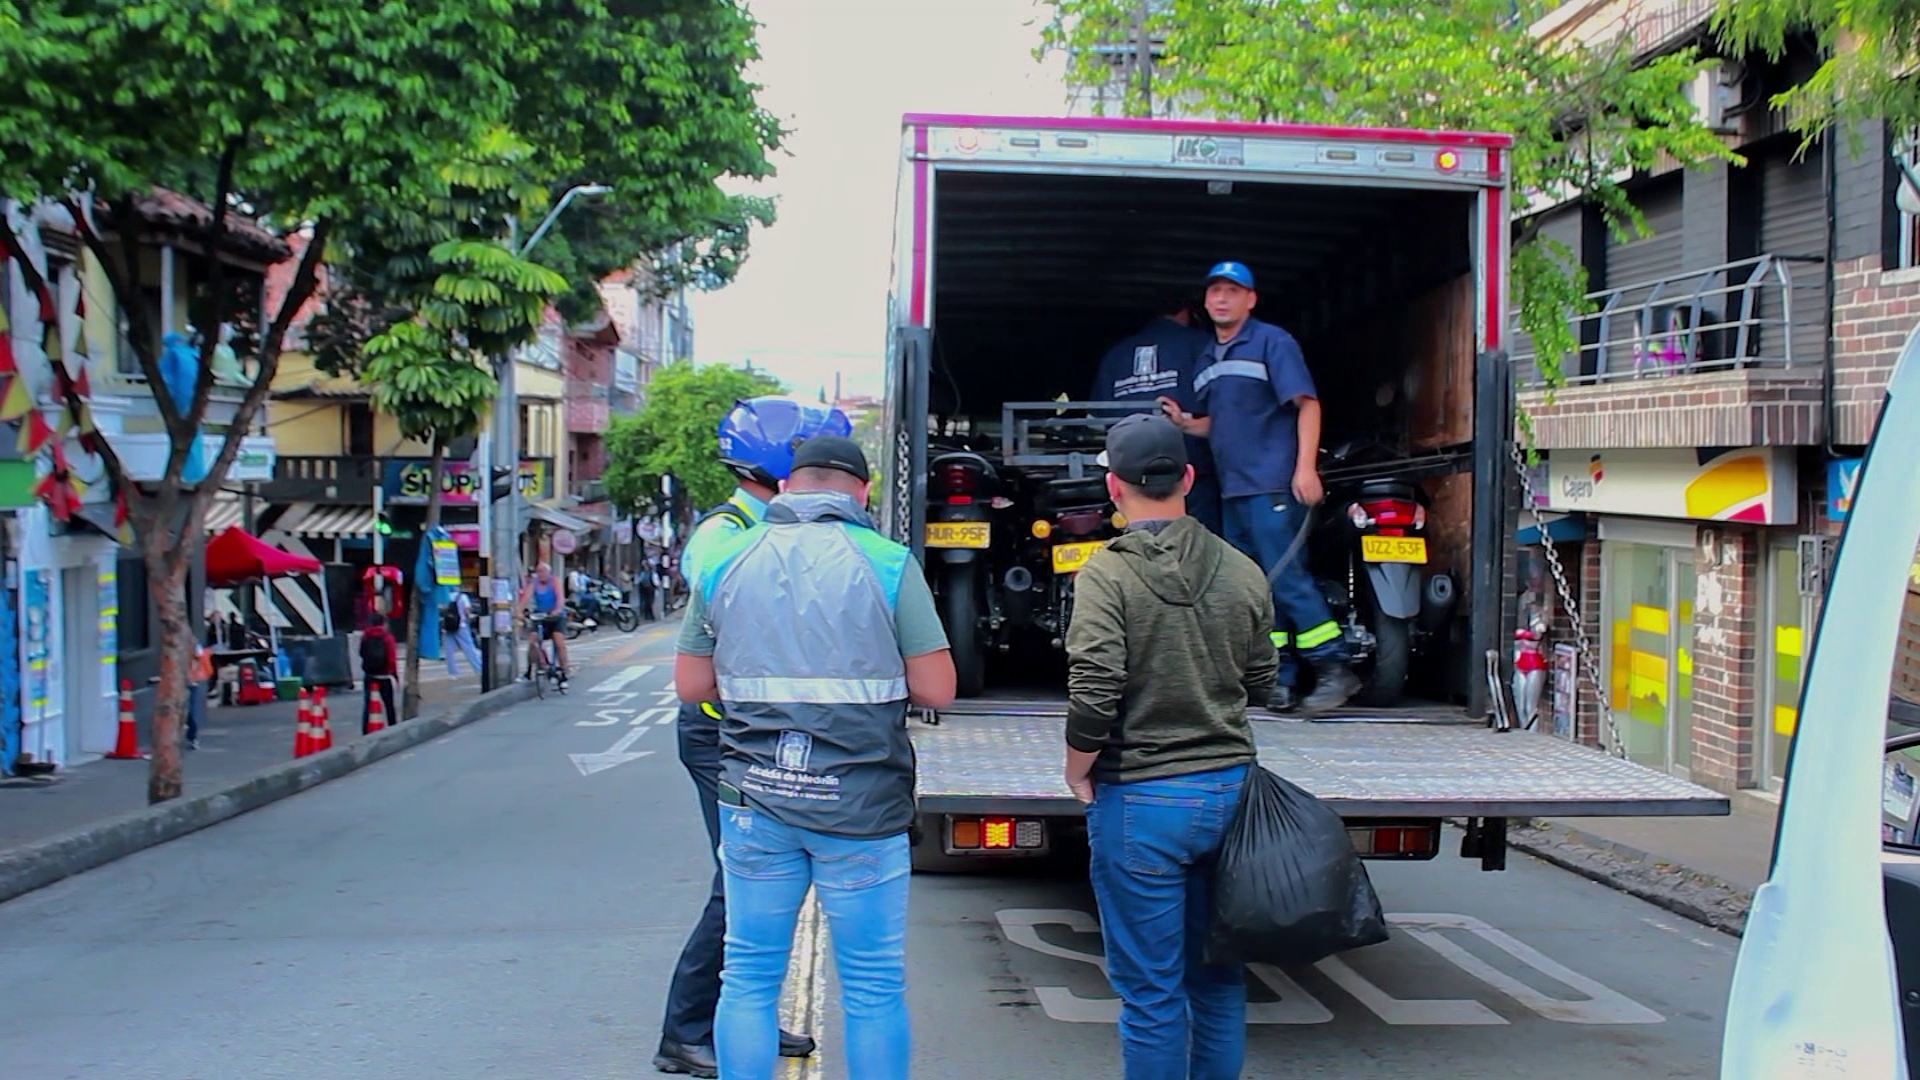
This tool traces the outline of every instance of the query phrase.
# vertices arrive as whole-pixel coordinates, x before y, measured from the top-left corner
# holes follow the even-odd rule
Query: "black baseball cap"
[[[1113,425],[1107,433],[1105,450],[1096,461],[1125,482],[1139,486],[1152,480],[1179,477],[1189,464],[1185,438],[1179,429],[1163,415],[1142,413],[1126,417]]]
[[[870,471],[864,452],[854,439],[842,436],[822,435],[805,440],[795,449],[792,458],[792,469],[797,470],[803,468],[824,468],[844,472],[864,482],[870,481]]]

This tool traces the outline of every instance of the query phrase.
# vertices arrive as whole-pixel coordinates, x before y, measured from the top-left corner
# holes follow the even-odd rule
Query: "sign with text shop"
[[[430,459],[398,459],[386,461],[383,476],[384,493],[387,503],[395,505],[425,505],[434,480]],[[462,461],[449,461],[442,464],[437,478],[443,506],[476,505],[485,492],[485,471]],[[526,458],[519,462],[518,492],[529,499],[541,499],[550,496],[552,479],[549,458]]]

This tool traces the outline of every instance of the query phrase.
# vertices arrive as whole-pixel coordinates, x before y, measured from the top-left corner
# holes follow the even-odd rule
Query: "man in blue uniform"
[[[723,876],[718,865],[721,708],[717,700],[681,705],[677,726],[680,758],[695,784],[717,867],[709,899],[683,950],[670,984],[661,1040],[653,1063],[660,1071],[706,1078],[719,1076],[712,1026],[720,995],[726,913]],[[804,440],[820,434],[847,435],[852,424],[843,412],[779,397],[761,397],[739,402],[718,425],[719,459],[737,478],[738,486],[725,502],[704,514],[687,537],[679,569],[691,590],[715,550],[726,546],[729,539],[758,525],[792,469],[794,450]],[[781,1056],[806,1057],[816,1050],[813,1037],[782,1031],[778,1043]]]
[[[1281,712],[1292,708],[1296,665],[1288,661],[1289,647],[1314,669],[1315,685],[1301,705],[1309,713],[1323,713],[1344,704],[1361,686],[1351,670],[1342,633],[1304,562],[1304,550],[1284,566],[1278,565],[1307,521],[1308,509],[1322,500],[1324,491],[1317,469],[1322,417],[1317,391],[1298,343],[1287,331],[1252,317],[1257,298],[1254,274],[1241,263],[1226,260],[1208,272],[1205,305],[1215,331],[1210,357],[1194,378],[1200,411],[1191,413],[1170,397],[1160,398],[1161,408],[1185,433],[1209,439],[1221,487],[1224,537],[1269,572],[1276,611],[1274,642],[1283,656],[1279,682],[1269,706]]]
[[[1162,313],[1137,332],[1112,346],[1098,368],[1089,401],[1150,401],[1169,397],[1185,410],[1195,410],[1194,377],[1209,348],[1211,336],[1195,325],[1192,308],[1185,294],[1170,298]],[[1217,535],[1221,535],[1220,493],[1206,439],[1188,435],[1187,454],[1196,476],[1186,499],[1186,512]]]

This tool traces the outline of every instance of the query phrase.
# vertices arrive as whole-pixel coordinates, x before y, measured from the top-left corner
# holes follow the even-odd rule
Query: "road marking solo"
[[[1548,1021],[1591,1025],[1662,1024],[1666,1017],[1563,965],[1483,921],[1463,914],[1389,914],[1390,925],[1463,973]],[[1313,965],[1320,974],[1386,1024],[1397,1026],[1501,1026],[1511,1022],[1480,1001],[1469,998],[1398,999],[1369,980],[1338,956]],[[1055,944],[1042,938],[1037,928],[1052,924],[1080,934],[1098,934],[1097,918],[1075,909],[1002,909],[995,916],[1006,940],[1040,954],[1091,966],[1106,975],[1104,954]],[[1248,971],[1281,999],[1274,1002],[1249,1002],[1247,1019],[1250,1024],[1316,1024],[1331,1021],[1335,1013],[1280,969],[1256,963]],[[1031,988],[1049,1018],[1070,1023],[1117,1023],[1120,1011],[1117,998],[1081,996],[1065,985],[1036,985]],[[1581,996],[1570,998],[1554,997],[1491,965],[1447,935],[1470,935],[1529,969]]]
[[[648,664],[628,665],[588,690],[589,694],[613,693],[621,691],[629,685],[654,671],[654,665]]]

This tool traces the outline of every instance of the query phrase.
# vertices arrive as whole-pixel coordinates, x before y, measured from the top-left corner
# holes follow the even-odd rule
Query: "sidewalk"
[[[1537,819],[1529,824],[1516,823],[1510,834],[1510,846],[1730,934],[1741,934],[1754,890],[1765,880],[1770,867],[1778,804],[1765,795],[1743,791],[1734,796],[1731,815],[1723,817],[1591,818]]]
[[[0,852],[145,808],[150,761],[94,760],[41,778],[0,778]],[[219,791],[268,767],[291,762],[298,702],[274,702],[252,706],[219,706],[210,703],[205,712],[197,750],[182,749],[183,799]],[[447,677],[444,662],[422,660],[422,716],[432,716],[479,698],[478,677],[466,673],[458,681]],[[359,740],[362,695],[358,685],[328,690],[329,723],[335,747]],[[152,752],[151,693],[136,696],[136,718],[141,752]]]

